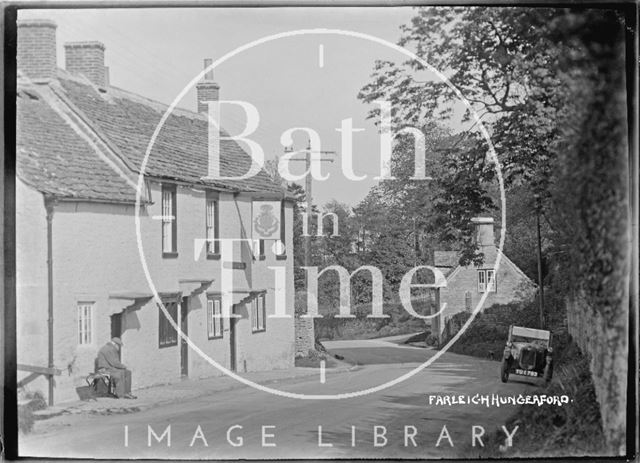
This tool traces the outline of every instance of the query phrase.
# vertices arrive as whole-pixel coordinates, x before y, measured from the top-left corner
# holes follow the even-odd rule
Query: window
[[[486,270],[487,274],[487,291],[490,292],[496,292],[496,283],[495,274],[494,270]]]
[[[219,234],[219,207],[218,196],[208,191],[206,199],[206,227],[207,249],[207,256],[219,256],[220,251]]]
[[[207,329],[208,339],[221,338],[223,335],[223,320],[221,317],[221,298],[209,298],[207,301]]]
[[[177,222],[176,187],[175,185],[162,185],[162,250],[164,256],[175,256],[177,252]]]
[[[478,270],[478,292],[496,292],[496,282],[494,270]]]
[[[465,298],[464,302],[465,304],[465,310],[469,311],[471,310],[472,300],[472,296],[470,291],[466,291],[464,296]]]
[[[252,300],[251,314],[252,318],[252,332],[266,331],[265,322],[265,295],[263,294]]]
[[[482,293],[485,292],[486,287],[485,280],[486,275],[484,270],[479,270],[478,273],[478,292]]]
[[[158,307],[159,313],[159,348],[174,346],[177,345],[178,337],[176,329],[172,326],[170,322],[166,317],[161,307]],[[177,309],[178,307],[176,299],[165,300],[163,299],[164,306],[175,323],[177,320]]]
[[[93,344],[93,310],[94,302],[80,302],[77,306],[78,332],[78,345],[89,345]]]

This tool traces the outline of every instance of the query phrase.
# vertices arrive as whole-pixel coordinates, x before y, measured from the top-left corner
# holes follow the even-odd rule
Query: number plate
[[[533,371],[524,370],[520,369],[517,369],[516,368],[515,373],[519,375],[530,376],[538,376],[537,372]]]

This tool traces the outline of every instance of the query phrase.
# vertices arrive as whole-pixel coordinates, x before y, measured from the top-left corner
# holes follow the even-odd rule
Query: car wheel
[[[502,361],[500,373],[502,383],[506,383],[508,381],[509,373],[508,369],[509,367],[509,363],[507,359],[506,359]]]

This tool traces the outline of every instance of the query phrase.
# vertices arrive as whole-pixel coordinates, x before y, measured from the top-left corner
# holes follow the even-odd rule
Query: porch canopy
[[[128,310],[137,310],[141,308],[153,298],[153,294],[150,292],[120,291],[120,292],[109,293],[109,308],[112,315]]]
[[[141,291],[117,291],[109,294],[109,305],[110,313],[114,314],[122,312],[126,310],[138,310],[154,298],[152,291],[139,292]],[[178,280],[178,287],[168,291],[158,291],[161,297],[169,294],[179,296],[194,296],[203,292],[211,285],[214,280],[210,278],[196,278],[192,279],[182,279]]]
[[[191,278],[187,279],[180,279],[179,281],[180,291],[183,296],[190,296],[188,297],[196,296],[202,293],[210,287],[214,280],[210,278]]]

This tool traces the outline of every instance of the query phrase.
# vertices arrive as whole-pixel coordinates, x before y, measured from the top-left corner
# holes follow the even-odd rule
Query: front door
[[[123,312],[122,312],[111,315],[111,338],[115,337],[122,338],[122,320]],[[121,361],[121,355],[122,347],[117,351]]]
[[[185,339],[180,338],[181,352],[180,350],[181,368],[181,375],[187,378],[188,374],[188,358],[189,348],[187,343]],[[183,297],[181,305],[181,321],[180,326],[183,333],[185,337],[188,336],[188,297]]]

